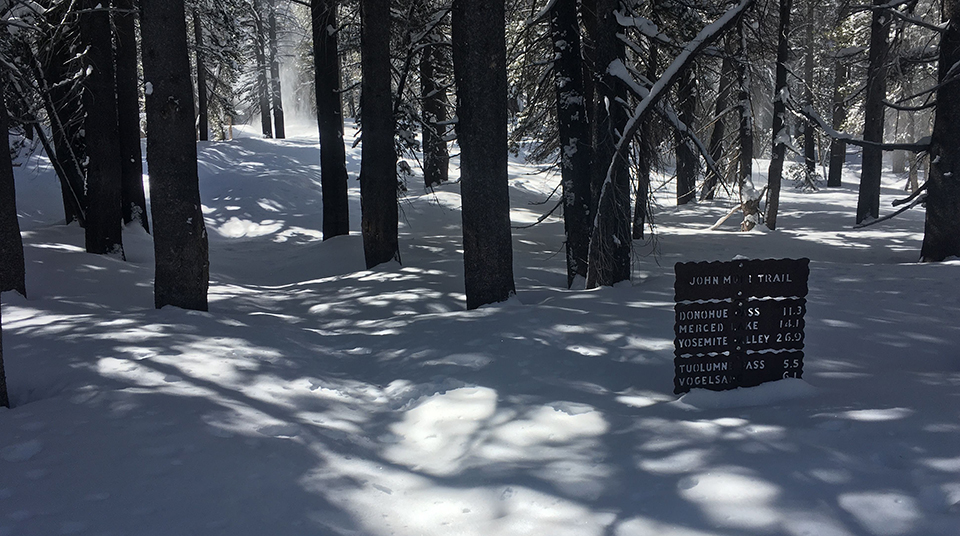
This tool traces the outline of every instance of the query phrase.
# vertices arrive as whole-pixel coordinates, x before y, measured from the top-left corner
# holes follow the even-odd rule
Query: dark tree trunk
[[[197,165],[197,145],[195,139],[193,92],[191,84],[184,5],[183,0],[141,0],[142,62],[145,82],[150,84],[146,99],[147,127],[147,158],[150,181],[151,209],[154,223],[155,277],[155,304],[157,308],[168,305],[197,310],[207,310],[207,292],[209,281],[208,243],[201,206]]]
[[[269,82],[267,74],[266,45],[265,29],[263,23],[260,0],[254,0],[252,4],[255,36],[254,41],[254,49],[257,73],[257,82],[258,104],[261,115],[261,128],[263,136],[267,138],[273,138],[273,131],[271,123],[271,110]]]
[[[143,183],[143,171],[140,134],[139,79],[137,70],[139,57],[136,38],[133,0],[116,0],[115,5],[118,9],[114,16],[114,23],[116,34],[116,51],[117,107],[121,170],[121,210],[124,223],[136,222],[149,232],[149,227]]]
[[[648,212],[649,208],[650,186],[650,173],[657,149],[657,141],[654,136],[650,117],[643,119],[639,143],[639,152],[637,166],[637,187],[634,197],[634,209],[632,227],[632,239],[643,239],[646,225],[651,216]],[[658,79],[659,59],[659,48],[652,38],[649,43],[646,75],[648,80],[654,80]]]
[[[109,11],[95,8],[101,3],[97,0],[85,0],[82,5],[87,11],[80,15],[81,38],[87,50],[83,60],[88,73],[84,81],[83,104],[85,117],[84,124],[87,161],[86,174],[87,210],[86,214],[85,243],[87,252],[99,254],[118,254],[123,257],[122,234],[120,142],[118,130],[116,83]]]
[[[566,244],[567,287],[571,286],[576,276],[586,279],[590,228],[590,154],[589,137],[583,89],[583,69],[581,59],[580,35],[576,0],[557,0],[551,10],[550,17],[553,45],[555,57],[554,68],[557,102],[557,113],[561,150],[561,178],[563,193],[563,209]]]
[[[4,142],[0,146],[0,292],[14,290],[26,297],[25,280],[24,253],[17,214],[14,176],[7,135],[9,131],[8,116],[2,92],[2,83],[0,83],[0,133]],[[0,62],[0,80],[6,80],[6,67]]]
[[[270,0],[270,8],[268,24],[269,26],[269,46],[270,62],[271,84],[271,99],[273,108],[274,126],[275,137],[279,139],[285,138],[285,127],[280,75],[280,70],[278,50],[276,0]]]
[[[324,240],[349,233],[349,214],[347,190],[347,179],[340,86],[341,82],[338,48],[336,0],[311,0],[312,29],[314,48],[315,74],[315,86],[320,147],[321,180],[323,211],[323,236]]]
[[[939,86],[937,93],[937,105],[931,142],[930,156],[932,161],[928,181],[925,230],[920,259],[925,262],[936,262],[960,255],[960,150],[957,146],[957,141],[960,137],[960,85],[956,81]],[[942,18],[948,24],[940,42],[939,79],[942,83],[953,66],[960,62],[960,0],[944,0]]]
[[[0,312],[0,407],[10,407],[5,374],[4,370],[2,338],[2,312]]]
[[[753,184],[752,180],[754,143],[753,128],[753,116],[751,108],[751,82],[747,52],[746,37],[744,31],[744,19],[742,16],[737,25],[739,44],[737,55],[736,71],[738,88],[739,128],[739,140],[740,148],[738,185],[743,212],[742,231],[750,231],[755,227],[758,221],[758,213],[756,204],[750,202],[745,193],[745,185],[750,184],[753,190]]]
[[[838,56],[834,60],[834,89],[832,101],[832,126],[836,131],[840,131],[846,119],[846,108],[844,87],[847,79],[847,67],[842,58]],[[846,157],[846,142],[839,139],[832,139],[830,147],[830,160],[827,187],[842,187],[842,170]]]
[[[394,142],[395,126],[391,88],[390,35],[390,0],[361,0],[361,55],[362,59],[361,116],[363,129],[360,179],[361,191],[361,226],[366,264],[368,269],[385,262],[400,261],[398,238],[397,171],[397,156]]]
[[[677,204],[683,205],[695,200],[696,196],[696,183],[699,167],[698,156],[687,135],[676,130],[675,135],[676,154]],[[696,82],[694,78],[693,66],[692,65],[684,71],[677,85],[677,95],[679,103],[679,119],[692,132],[694,125],[696,106]]]
[[[872,16],[871,33],[864,108],[864,141],[882,143],[884,123],[884,106],[883,101],[886,97],[886,64],[889,46],[887,41],[892,17],[882,9],[875,9]],[[856,222],[860,223],[869,218],[879,218],[879,211],[883,152],[879,147],[865,146],[863,150],[861,176],[858,199]],[[885,4],[887,0],[874,0],[873,5],[878,6]]]
[[[208,95],[206,79],[206,71],[204,53],[203,32],[199,9],[195,6],[192,10],[192,19],[194,32],[195,48],[195,54],[198,107],[198,139],[201,141],[209,141]]]
[[[616,145],[627,121],[627,114],[622,103],[626,101],[626,92],[620,80],[609,73],[609,65],[623,58],[625,48],[616,36],[620,28],[614,15],[619,6],[618,0],[597,0],[596,5],[596,29],[592,33],[596,61],[595,66],[597,75],[596,94],[593,105],[594,132],[592,136],[594,156],[592,186],[597,202],[596,212],[591,213],[594,219],[588,254],[588,272],[586,287],[610,286],[630,279],[632,241],[630,229],[630,178],[626,160],[616,155]]]
[[[461,149],[461,186],[465,281],[467,308],[474,309],[485,304],[505,301],[515,293],[507,167],[507,101],[505,23],[504,1],[477,2],[473,0],[452,0],[452,34],[455,81],[458,99],[458,138]]]
[[[446,103],[446,90],[443,84],[439,82],[440,69],[444,59],[443,44],[436,43],[428,46],[422,51],[419,64],[421,85],[423,136],[423,167],[425,188],[431,188],[448,180],[449,154],[445,137],[445,127],[441,124],[447,120]]]
[[[789,133],[785,123],[786,113],[786,105],[784,98],[787,87],[787,64],[789,48],[790,15],[792,0],[780,0],[780,18],[778,36],[778,45],[773,115],[773,143],[772,156],[768,176],[768,200],[765,221],[768,228],[772,230],[776,229],[782,173],[785,156],[786,144]]]
[[[71,43],[78,38],[76,25],[65,24],[53,35],[47,36],[49,48],[44,55],[42,69],[36,68],[36,75],[44,101],[44,106],[50,120],[55,154],[49,156],[57,161],[64,174],[61,186],[66,225],[76,220],[84,227],[85,221],[86,199],[84,185],[84,175],[81,163],[84,157],[84,146],[81,134],[83,128],[81,94],[68,80],[78,76],[79,65],[73,59],[74,54],[70,49]],[[61,15],[52,9],[48,14],[48,22],[55,22]]]
[[[723,144],[726,133],[726,122],[724,118],[725,112],[730,104],[730,98],[733,84],[734,62],[728,51],[721,63],[721,70],[714,116],[714,123],[711,135],[709,149],[710,155],[714,162],[719,163],[723,156]],[[712,172],[708,171],[702,190],[701,199],[712,200],[719,182],[724,179]]]
[[[815,66],[814,51],[815,44],[814,40],[815,6],[816,2],[812,0],[806,0],[807,4],[805,36],[806,43],[804,79],[804,104],[812,108],[814,103],[813,92]],[[807,170],[811,173],[816,172],[816,130],[812,121],[808,121],[803,124],[804,130],[804,157]]]

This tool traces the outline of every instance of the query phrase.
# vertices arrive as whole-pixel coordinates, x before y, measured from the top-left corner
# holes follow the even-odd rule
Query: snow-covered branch
[[[830,138],[842,141],[848,144],[863,147],[876,147],[886,151],[901,150],[913,152],[922,152],[928,150],[930,146],[930,137],[925,137],[913,143],[881,143],[868,141],[855,137],[851,134],[839,132],[835,130],[825,122],[819,114],[809,106],[804,106],[797,111],[808,119],[816,123]]]

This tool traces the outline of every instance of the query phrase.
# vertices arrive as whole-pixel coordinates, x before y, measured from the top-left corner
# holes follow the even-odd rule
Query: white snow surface
[[[82,228],[64,225],[58,185],[45,158],[33,157],[16,168],[18,205],[27,262],[28,300],[10,292],[2,294],[3,350],[13,409],[0,409],[0,536],[99,535],[332,535],[749,536],[960,535],[960,261],[917,264],[924,215],[919,208],[878,226],[854,230],[856,165],[850,165],[842,188],[804,193],[784,185],[777,231],[740,232],[736,217],[715,231],[705,231],[733,205],[728,198],[676,208],[670,186],[660,188],[657,242],[637,241],[632,284],[590,291],[565,289],[562,221],[554,216],[531,228],[514,230],[516,299],[468,312],[464,310],[458,183],[448,183],[429,193],[413,184],[401,202],[401,264],[392,263],[365,271],[359,234],[321,241],[321,198],[315,125],[289,126],[289,140],[267,140],[252,136],[199,144],[201,191],[210,244],[210,312],[152,308],[153,251],[149,235],[131,226],[123,235],[127,261],[84,253]],[[673,393],[673,264],[681,261],[729,260],[738,255],[750,258],[811,258],[803,378],[725,392]],[[512,217],[517,226],[536,222],[559,178],[515,159],[510,166]],[[359,229],[358,149],[347,132],[352,229]],[[901,196],[902,180],[887,173],[882,206]],[[761,163],[753,181],[762,185],[766,166]]]

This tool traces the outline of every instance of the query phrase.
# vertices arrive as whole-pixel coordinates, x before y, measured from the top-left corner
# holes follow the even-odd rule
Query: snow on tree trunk
[[[561,171],[563,194],[563,209],[566,246],[567,287],[570,287],[577,276],[586,278],[590,227],[590,149],[586,109],[583,92],[583,68],[581,59],[580,32],[576,8],[576,0],[558,0],[553,4],[550,14],[551,32],[555,57],[554,70],[557,104],[557,113],[561,150]]]
[[[462,221],[467,309],[474,309],[486,304],[504,301],[515,293],[507,167],[507,96],[505,30],[505,7],[502,1],[478,2],[471,0],[454,0],[452,8],[452,35],[455,83],[457,94],[458,138],[461,149],[461,179]]]
[[[773,101],[773,145],[771,161],[768,174],[768,200],[765,221],[768,228],[772,230],[776,229],[776,224],[783,166],[785,157],[786,145],[789,141],[789,134],[786,124],[786,102],[788,89],[787,82],[787,65],[789,49],[790,15],[792,0],[780,0],[780,17],[778,35],[778,47],[776,69],[775,93]]]
[[[114,6],[118,9],[114,14],[115,37],[117,110],[121,171],[121,210],[124,223],[136,222],[149,232],[149,223],[146,211],[140,133],[140,116],[138,63],[139,57],[136,36],[133,0],[115,0]]]
[[[87,160],[86,173],[87,204],[85,234],[86,252],[101,254],[116,254],[123,258],[122,233],[120,144],[118,129],[116,82],[109,10],[97,9],[102,3],[98,0],[85,0],[82,5],[85,11],[80,15],[80,30],[82,43],[87,47],[84,57],[86,73],[83,83],[84,128]]]
[[[863,141],[882,143],[884,126],[884,106],[883,101],[886,97],[886,65],[889,47],[887,40],[892,17],[882,9],[874,9],[872,14],[870,47],[869,51],[864,110],[864,122]],[[856,223],[861,223],[868,218],[879,218],[881,176],[883,152],[879,147],[867,145],[863,148],[861,175],[856,216]],[[886,4],[886,0],[873,0],[873,6],[879,6]]]
[[[322,231],[324,240],[349,233],[349,212],[346,161],[343,137],[343,124],[341,98],[341,78],[337,31],[337,0],[311,0],[312,34],[313,38],[315,69],[315,93],[317,109],[317,118],[320,141],[320,159],[323,214]]]
[[[392,260],[400,261],[398,240],[397,171],[397,157],[394,139],[396,129],[392,106],[390,48],[390,0],[361,0],[361,48],[362,68],[361,97],[362,101],[361,116],[363,128],[360,181],[361,191],[361,227],[367,269]]]
[[[209,279],[208,241],[201,206],[197,165],[197,149],[194,116],[193,88],[191,83],[184,4],[183,0],[141,0],[142,61],[146,92],[147,136],[147,158],[150,177],[151,210],[154,224],[155,278],[155,304],[158,309],[167,305],[206,311]]]
[[[960,150],[957,146],[957,141],[960,137],[960,83],[954,81],[939,86],[937,93],[937,104],[930,153],[931,162],[926,205],[926,219],[920,259],[925,262],[936,262],[960,255]],[[960,62],[960,0],[943,0],[943,18],[947,25],[940,42],[939,79],[942,83],[949,77],[953,77]]]
[[[270,0],[268,24],[270,73],[271,79],[270,89],[274,123],[274,132],[277,139],[285,139],[285,125],[284,112],[282,102],[282,92],[280,76],[279,51],[277,31],[277,13],[276,0]]]

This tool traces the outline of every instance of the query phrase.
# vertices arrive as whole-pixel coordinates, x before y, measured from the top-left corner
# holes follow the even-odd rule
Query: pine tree
[[[137,70],[139,57],[136,37],[134,5],[132,0],[115,0],[114,5],[117,9],[114,15],[115,39],[117,111],[121,169],[121,208],[123,221],[128,224],[135,221],[149,233],[149,227],[143,183],[143,172],[140,133],[139,78]]]

